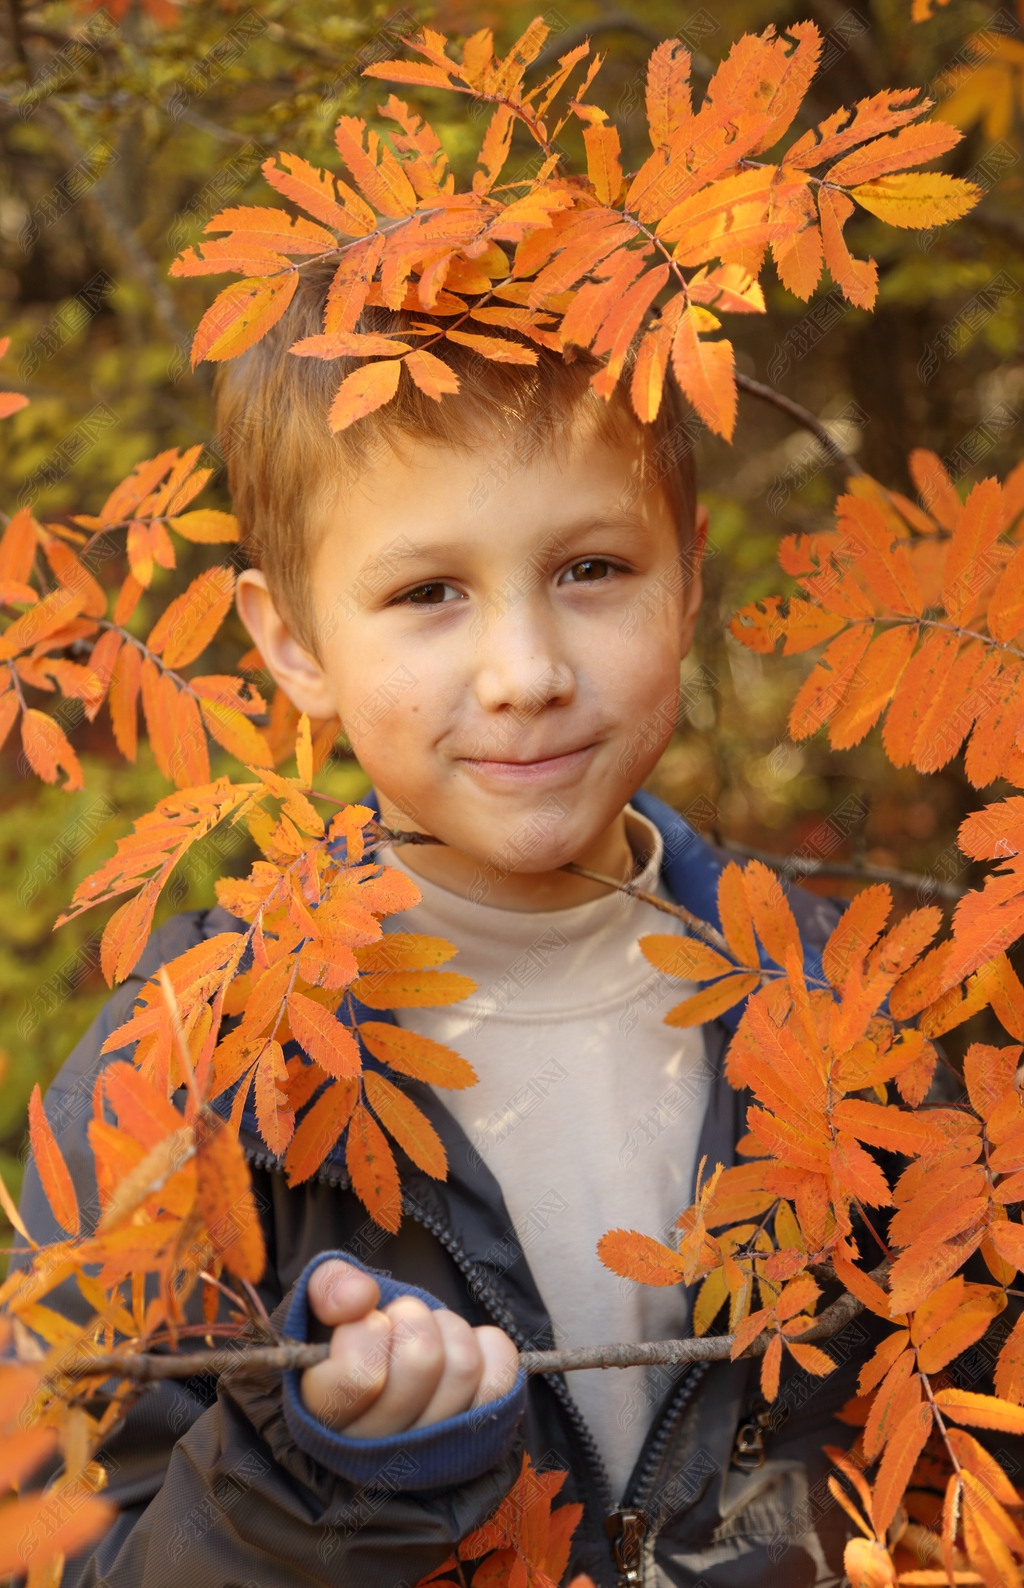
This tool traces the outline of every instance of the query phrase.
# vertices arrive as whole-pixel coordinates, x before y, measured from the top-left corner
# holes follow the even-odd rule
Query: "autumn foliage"
[[[104,1048],[135,1047],[96,1080],[91,1136],[100,1219],[84,1229],[71,1176],[35,1091],[28,1120],[35,1163],[64,1240],[40,1249],[1,1187],[0,1198],[32,1257],[0,1289],[14,1359],[0,1374],[0,1416],[22,1428],[4,1448],[0,1479],[13,1489],[58,1445],[66,1463],[53,1494],[90,1492],[71,1533],[51,1532],[37,1565],[51,1572],[106,1522],[94,1456],[131,1391],[124,1379],[99,1417],[85,1407],[90,1376],[68,1372],[69,1359],[99,1348],[137,1354],[182,1341],[188,1297],[202,1291],[207,1332],[215,1333],[225,1286],[234,1298],[233,1334],[250,1321],[265,1255],[238,1127],[251,1095],[259,1137],[297,1185],[338,1149],[370,1217],[396,1230],[401,1193],[394,1145],[438,1179],[448,1170],[440,1138],[395,1080],[465,1088],[477,1078],[459,1054],[374,1014],[460,1000],[474,985],[448,965],[452,945],[380,924],[418,901],[414,883],[374,861],[382,835],[369,808],[332,801],[314,783],[338,724],[300,720],[282,692],[266,702],[245,673],[190,672],[218,634],[235,594],[230,566],[202,572],[141,637],[130,627],[140,596],[184,541],[228,545],[239,533],[231,515],[191,505],[208,479],[196,448],[141,461],[95,514],[49,524],[20,509],[0,536],[0,738],[17,729],[28,766],[43,779],[81,787],[80,761],[56,714],[30,704],[24,690],[82,701],[90,722],[106,706],[121,754],[136,756],[139,714],[170,791],[77,891],[59,921],[118,900],[102,934],[102,970],[111,987],[133,973],[174,866],[222,822],[244,825],[262,855],[245,879],[221,879],[216,896],[238,923],[163,966]],[[1024,1434],[1024,1320],[1005,1327],[1024,1252],[1024,1106],[1016,1079],[1024,1036],[1024,989],[1006,954],[1024,930],[1024,796],[1012,795],[971,815],[959,835],[964,854],[994,863],[985,885],[961,901],[949,932],[932,906],[896,918],[888,888],[868,886],[850,903],[819,961],[808,958],[777,878],[757,860],[722,873],[717,925],[641,940],[648,961],[663,974],[702,985],[666,1018],[694,1026],[744,1003],[727,1076],[751,1095],[740,1167],[709,1166],[673,1247],[640,1232],[609,1231],[599,1249],[610,1269],[645,1284],[696,1284],[695,1333],[727,1323],[733,1356],[760,1351],[763,1394],[774,1400],[785,1358],[812,1376],[832,1372],[827,1343],[807,1342],[826,1284],[839,1284],[888,1327],[847,1414],[861,1432],[831,1482],[858,1533],[846,1554],[853,1584],[1024,1581],[1019,1491],[972,1429]],[[493,359],[534,363],[537,349],[589,348],[603,361],[592,383],[607,398],[624,370],[638,418],[656,417],[668,369],[709,427],[730,438],[737,410],[734,359],[721,316],[764,311],[761,275],[770,260],[784,287],[807,299],[826,270],[851,304],[872,307],[877,267],[850,254],[842,230],[857,206],[895,226],[932,227],[960,217],[979,195],[967,181],[920,169],[961,137],[914,89],[885,90],[792,136],[821,48],[813,23],[740,39],[694,104],[687,52],[673,39],[653,51],[646,81],[651,151],[637,171],[622,171],[618,131],[590,94],[600,62],[583,43],[533,87],[525,78],[548,33],[537,20],[502,60],[484,29],[454,58],[444,37],[425,28],[407,59],[377,62],[366,75],[491,106],[470,188],[459,193],[430,122],[392,94],[381,108],[390,134],[344,115],[334,137],[349,180],[287,152],[265,161],[266,182],[289,204],[224,209],[174,265],[175,275],[235,273],[198,325],[192,359],[227,360],[253,345],[284,313],[305,264],[337,259],[323,332],[292,347],[294,356],[359,361],[341,377],[328,422],[338,431],[386,404],[406,379],[440,402],[459,385],[443,354],[449,341]],[[851,747],[877,726],[892,764],[933,772],[962,751],[971,784],[1024,786],[1024,466],[961,497],[932,453],[910,458],[918,503],[861,473],[838,500],[835,527],[786,539],[779,560],[793,587],[735,615],[734,637],[762,655],[822,649],[793,705],[789,731]],[[552,1508],[559,1480],[527,1465],[504,1505],[429,1582],[561,1584],[578,1507]],[[942,1035],[988,1007],[1008,1041],[969,1049],[957,1103],[929,1104]],[[959,1389],[945,1370],[1003,1320],[992,1395]],[[89,566],[96,541],[124,534],[124,575],[110,592]],[[399,340],[360,330],[360,315],[376,305],[424,316]],[[69,1324],[45,1299],[71,1278],[94,1313],[87,1328]],[[23,1532],[41,1501],[6,1499],[4,1538]],[[508,173],[517,128],[536,146],[529,175]],[[586,174],[568,170],[559,138],[581,131]],[[211,776],[211,750],[236,756],[249,777]],[[961,1272],[977,1252],[985,1282]]]

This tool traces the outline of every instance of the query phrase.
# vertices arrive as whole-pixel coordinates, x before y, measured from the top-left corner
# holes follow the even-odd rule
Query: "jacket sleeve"
[[[64,1588],[179,1588],[185,1571],[193,1588],[412,1588],[493,1512],[518,1476],[523,1445],[519,1428],[523,1377],[496,1410],[489,1464],[463,1463],[463,1481],[445,1481],[444,1453],[466,1448],[466,1430],[437,1425],[436,1470],[403,1443],[343,1440],[325,1427],[327,1464],[297,1445],[286,1412],[281,1374],[169,1380],[145,1388],[97,1454],[109,1474],[106,1492],[121,1512],[110,1530],[88,1550],[67,1563]],[[76,1185],[84,1232],[93,1230],[100,1212],[87,1130],[96,1076],[107,1063],[130,1057],[130,1049],[99,1053],[108,1034],[125,1020],[146,976],[200,937],[192,917],[176,917],[153,936],[138,972],[113,995],[69,1057],[46,1096],[46,1112]],[[269,1199],[259,1197],[269,1256],[259,1292],[280,1334],[304,1314],[307,1271],[284,1294],[275,1268],[273,1229],[268,1226]],[[20,1212],[34,1238],[44,1245],[62,1238],[32,1163],[27,1165]],[[91,1311],[70,1279],[47,1295],[47,1305],[84,1325]],[[329,1449],[334,1441],[361,1448],[367,1466],[340,1470]],[[196,1291],[184,1308],[189,1321],[199,1321],[201,1301]],[[100,1389],[90,1409],[99,1416],[105,1400]],[[393,1293],[418,1292],[396,1284]]]
[[[526,1380],[520,1367],[514,1385],[503,1397],[426,1427],[376,1440],[351,1439],[329,1428],[306,1409],[301,1399],[299,1370],[284,1373],[284,1411],[286,1423],[296,1446],[337,1474],[364,1485],[378,1480],[381,1470],[395,1470],[396,1486],[409,1491],[450,1486],[477,1476],[494,1466],[510,1447],[525,1408]],[[307,1288],[312,1271],[323,1261],[336,1256],[376,1278],[381,1292],[380,1303],[383,1308],[400,1295],[413,1295],[437,1311],[443,1304],[423,1289],[397,1282],[389,1276],[364,1265],[344,1251],[324,1251],[308,1263],[293,1287],[284,1322],[285,1336],[305,1341],[308,1327]],[[398,1468],[405,1468],[405,1478],[398,1479]]]

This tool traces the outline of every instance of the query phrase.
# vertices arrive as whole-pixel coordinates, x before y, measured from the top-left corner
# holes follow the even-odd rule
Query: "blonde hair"
[[[675,516],[684,557],[692,546],[697,495],[692,445],[699,425],[669,372],[658,418],[649,426],[635,418],[629,396],[630,360],[607,403],[588,384],[600,362],[585,350],[571,349],[565,354],[539,346],[537,365],[495,363],[462,344],[446,342],[436,350],[460,378],[460,390],[437,401],[424,394],[403,371],[396,397],[388,405],[334,435],[328,429],[328,413],[339,382],[359,362],[348,357],[330,361],[291,355],[288,348],[299,338],[322,334],[324,309],[336,264],[327,261],[302,269],[295,295],[281,320],[250,350],[218,365],[214,383],[215,427],[248,565],[262,569],[276,605],[296,638],[319,659],[309,570],[323,525],[340,489],[408,437],[464,450],[504,443],[518,466],[537,450],[557,448],[570,420],[591,414],[601,436],[614,444],[631,436],[641,440],[641,485],[662,484]],[[398,336],[413,322],[430,321],[422,312],[367,307],[355,329]]]

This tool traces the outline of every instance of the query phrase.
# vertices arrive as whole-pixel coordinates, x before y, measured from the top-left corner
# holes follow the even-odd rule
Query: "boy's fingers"
[[[444,1366],[441,1378],[429,1402],[411,1427],[416,1428],[430,1425],[462,1413],[469,1408],[478,1389],[484,1365],[484,1358],[474,1329],[464,1318],[446,1309],[433,1313],[434,1320],[440,1332],[444,1351]]]
[[[345,1431],[349,1436],[357,1438],[376,1438],[406,1430],[414,1424],[430,1401],[441,1379],[444,1367],[444,1343],[434,1313],[421,1301],[413,1296],[398,1297],[384,1311],[390,1321],[391,1333],[388,1345],[390,1357],[386,1385],[366,1412],[358,1417]]]
[[[307,1301],[310,1309],[322,1324],[333,1326],[363,1318],[377,1307],[380,1297],[379,1284],[371,1276],[341,1259],[329,1259],[318,1265],[310,1276],[307,1289]]]
[[[329,1358],[303,1371],[301,1382],[301,1397],[307,1409],[327,1425],[341,1432],[366,1411],[383,1391],[388,1375],[391,1322],[382,1312],[372,1311],[365,1317],[335,1328],[331,1338]]]
[[[494,1326],[486,1325],[477,1327],[475,1332],[483,1358],[483,1366],[480,1383],[472,1404],[474,1408],[501,1398],[512,1389],[518,1372],[519,1354],[515,1344],[503,1330]]]

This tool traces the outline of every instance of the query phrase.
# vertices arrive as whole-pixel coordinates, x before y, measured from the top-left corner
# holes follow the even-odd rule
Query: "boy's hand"
[[[432,1424],[501,1397],[511,1389],[517,1371],[518,1351],[510,1338],[496,1326],[473,1327],[451,1310],[433,1311],[415,1297],[401,1297],[378,1311],[379,1286],[372,1277],[339,1259],[322,1262],[310,1277],[307,1294],[310,1311],[332,1330],[329,1357],[302,1373],[301,1392],[307,1411],[347,1437],[372,1439]]]

